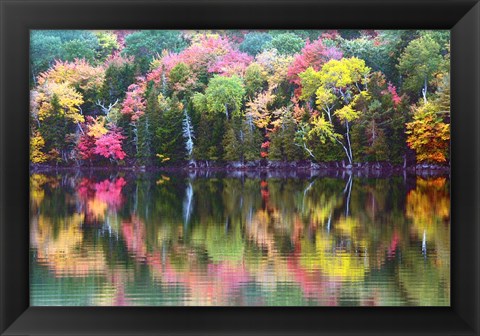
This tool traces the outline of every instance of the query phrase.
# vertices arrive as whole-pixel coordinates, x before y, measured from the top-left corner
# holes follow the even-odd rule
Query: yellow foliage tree
[[[35,131],[35,133],[31,136],[30,141],[30,161],[33,163],[41,163],[46,161],[47,159],[47,155],[41,151],[45,147],[45,142],[43,138],[40,133],[41,132]]]
[[[88,127],[87,135],[93,137],[97,139],[104,135],[108,133],[108,131],[106,127],[105,126],[105,118],[102,116],[100,116],[96,118],[92,118],[91,121],[92,122]]]
[[[34,110],[38,111],[38,119],[40,122],[55,113],[59,113],[63,115],[68,119],[76,123],[84,122],[84,118],[80,111],[80,105],[84,102],[81,94],[66,83],[45,82],[45,83],[38,87],[38,91],[35,95]],[[60,108],[57,112],[54,107],[54,100]]]
[[[273,90],[282,83],[287,81],[288,70],[290,66],[294,59],[294,56],[284,55],[279,55],[275,49],[271,49],[263,52],[256,57],[257,63],[261,65],[266,72],[268,85]]]
[[[313,128],[319,128],[311,134],[323,135],[327,129],[324,120],[334,126],[333,116],[335,116],[345,128],[343,134],[344,140],[337,136],[330,137],[331,142],[336,142],[341,145],[345,152],[349,163],[353,164],[353,158],[350,134],[350,123],[359,118],[359,113],[356,109],[357,102],[361,98],[368,98],[367,86],[371,69],[367,67],[365,61],[355,57],[338,60],[333,59],[324,64],[320,71],[316,71],[311,67],[299,74],[302,86],[302,94],[300,98],[308,103],[314,94],[317,108],[326,114],[327,120],[314,117],[311,121]]]
[[[450,129],[449,124],[443,122],[442,117],[437,114],[439,107],[434,103],[428,102],[419,106],[414,110],[413,121],[406,123],[407,145],[416,152],[416,159],[418,163],[426,162],[435,163],[441,163],[446,162],[450,138]]]
[[[264,92],[260,92],[254,99],[246,103],[246,114],[247,118],[251,117],[255,125],[260,128],[266,128],[269,124],[271,120],[271,114],[269,110],[269,106],[276,97],[269,90]]]
[[[103,84],[105,77],[105,70],[101,67],[94,67],[84,60],[76,60],[73,62],[67,62],[57,61],[52,68],[51,68],[46,72],[40,74],[38,78],[38,85],[42,86],[47,83],[52,83],[61,84],[65,83],[72,86],[76,89],[84,92],[89,91],[99,90]]]

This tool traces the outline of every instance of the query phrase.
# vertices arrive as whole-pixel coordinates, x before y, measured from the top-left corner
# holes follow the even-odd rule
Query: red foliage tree
[[[122,146],[122,142],[126,137],[121,133],[121,129],[117,127],[113,127],[108,133],[102,136],[96,140],[94,152],[106,158],[109,158],[115,160],[121,160],[125,158],[126,154],[123,150]]]
[[[96,140],[108,132],[104,125],[104,118],[102,117],[93,118],[92,116],[85,116],[85,122],[80,125],[82,132],[77,145],[77,152],[79,156],[82,160],[91,160],[95,155]]]
[[[86,134],[85,134],[80,137],[77,147],[79,155],[82,160],[89,160],[94,157],[95,151],[94,153],[95,145],[95,138]]]
[[[396,107],[399,105],[402,100],[402,99],[398,94],[396,90],[396,87],[390,83],[388,83],[388,87],[387,89],[390,94],[391,94],[394,105]]]

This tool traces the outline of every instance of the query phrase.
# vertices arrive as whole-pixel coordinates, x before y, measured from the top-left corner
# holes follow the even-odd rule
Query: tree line
[[[244,31],[240,30],[196,31],[57,31],[35,30],[31,34],[30,162],[63,165],[170,165],[201,160],[218,162],[285,161],[343,162],[348,165],[363,162],[388,162],[397,166],[408,162],[445,164],[449,163],[450,115],[450,36],[448,31],[304,30]]]

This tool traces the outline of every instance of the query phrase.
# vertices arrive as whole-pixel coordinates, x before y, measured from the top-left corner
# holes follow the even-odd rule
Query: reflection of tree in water
[[[83,205],[87,217],[87,222],[92,221],[104,221],[107,210],[111,212],[117,212],[122,206],[124,202],[124,198],[122,191],[126,183],[125,179],[122,177],[109,179],[98,181],[88,178],[82,178],[79,183],[77,189],[77,194]]]
[[[361,244],[353,245],[351,240],[352,236],[348,236],[339,239],[319,230],[316,235],[314,244],[304,243],[300,263],[307,269],[318,270],[326,276],[338,281],[362,281],[366,274],[368,267],[368,259],[366,253],[367,247]],[[338,222],[343,229],[350,231],[359,223],[347,218],[343,218]]]
[[[43,175],[31,176],[33,218],[31,229],[32,243],[38,262],[65,279],[101,277],[101,284],[90,289],[100,295],[95,304],[189,304],[212,305],[249,304],[314,304],[327,305],[350,304],[372,305],[381,304],[445,304],[449,297],[449,199],[446,179],[426,180],[418,179],[415,189],[406,194],[402,179],[359,179],[354,177],[305,179],[297,178],[229,178],[217,177],[188,179],[166,174],[158,176],[95,178],[75,177],[61,180]],[[132,295],[147,296],[140,291],[149,291],[149,299],[132,300]],[[426,255],[422,255],[422,240],[425,235]],[[427,284],[439,283],[437,292]]]
[[[407,198],[406,215],[412,222],[409,232],[413,237],[404,248],[404,253],[410,257],[399,268],[399,280],[409,299],[417,305],[434,305],[444,301],[449,303],[450,287],[450,202],[449,187],[445,177],[426,179],[418,177],[416,181],[416,188],[408,193]]]
[[[44,265],[57,277],[85,277],[91,274],[102,274],[105,270],[106,262],[103,250],[98,248],[84,248],[84,235],[82,229],[84,218],[83,214],[75,214],[66,217],[57,232],[54,232],[55,226],[51,224],[52,219],[45,216],[40,216],[33,219],[31,225],[31,241],[32,247],[36,248],[36,256],[40,264]]]
[[[191,182],[188,182],[185,193],[185,196],[183,206],[183,210],[184,226],[187,227],[191,217],[193,202],[193,188]]]

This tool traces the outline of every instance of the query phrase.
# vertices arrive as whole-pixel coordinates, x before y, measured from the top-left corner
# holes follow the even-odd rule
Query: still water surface
[[[140,174],[92,171],[31,174],[31,191],[30,258],[31,306],[134,306],[209,305],[260,306],[386,306],[409,305],[444,306],[450,304],[450,202],[448,177],[393,176],[384,178],[363,178],[342,174],[334,177],[314,176],[209,173],[188,175],[165,173]]]

